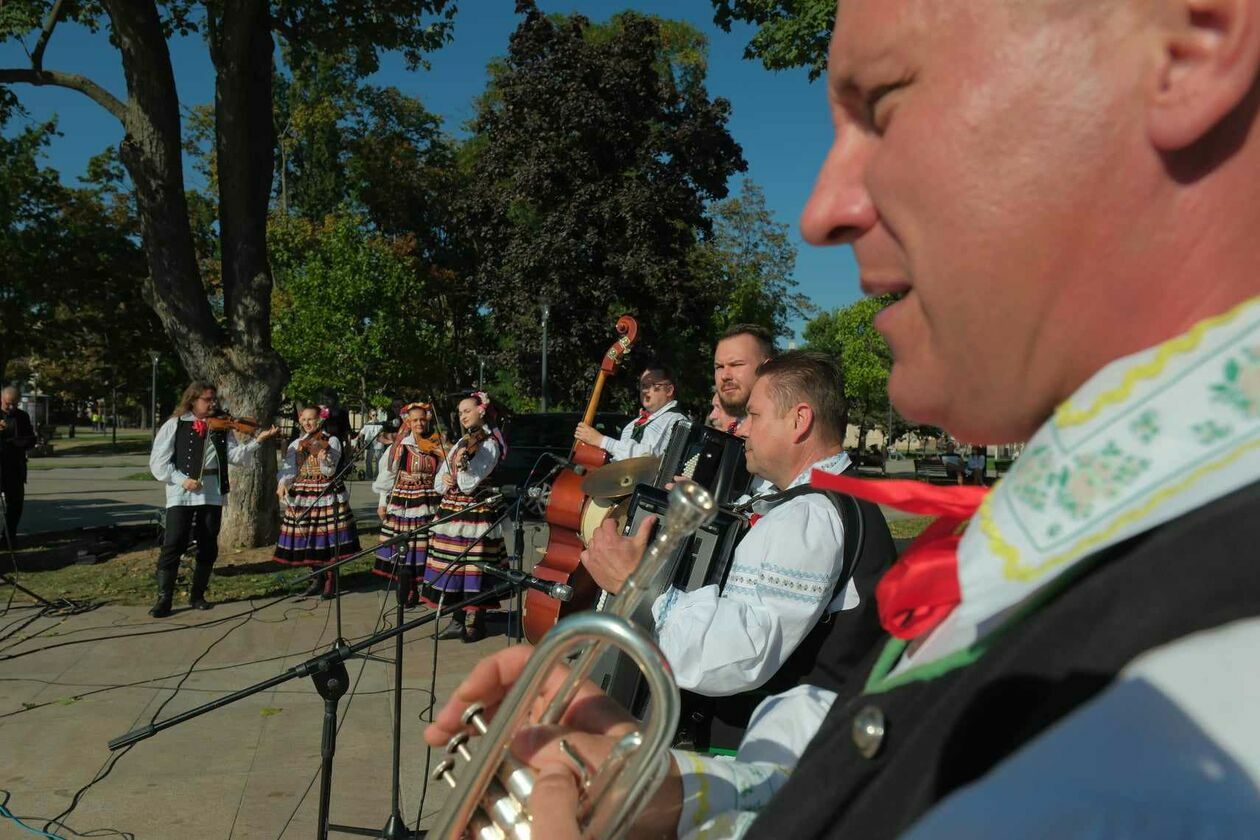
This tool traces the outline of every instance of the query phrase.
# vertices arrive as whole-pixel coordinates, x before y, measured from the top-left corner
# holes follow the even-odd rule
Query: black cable
[[[78,806],[82,799],[91,788],[108,777],[120,759],[132,750],[133,744],[111,755],[93,779],[78,790],[74,795],[69,806],[55,817],[44,824],[44,831],[50,831],[54,825],[63,826],[62,820],[69,816]],[[196,665],[210,653],[213,648],[250,620],[248,614],[241,623],[230,628],[208,646],[191,664],[169,696],[159,705],[151,718],[150,723],[154,723],[165,708],[174,698],[195,669]]]

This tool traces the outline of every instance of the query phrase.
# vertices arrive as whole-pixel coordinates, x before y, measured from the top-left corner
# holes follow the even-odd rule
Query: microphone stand
[[[331,650],[303,662],[280,674],[162,721],[149,724],[110,741],[107,747],[115,751],[151,737],[164,730],[299,677],[310,677],[324,704],[321,752],[319,804],[316,840],[326,840],[329,831],[334,830],[367,836],[407,838],[410,834],[399,815],[397,787],[400,741],[396,734],[394,752],[395,790],[393,798],[394,811],[386,828],[392,835],[377,830],[331,825],[329,821],[333,761],[336,751],[338,703],[350,686],[345,661],[356,654],[391,638],[397,638],[396,651],[401,645],[404,634],[460,609],[486,601],[498,600],[512,589],[509,584],[501,584],[455,605],[431,612],[396,627],[384,630],[354,644],[338,639]],[[401,677],[395,676],[396,692]],[[395,707],[396,713],[401,703],[396,698]]]
[[[56,603],[52,602],[30,589],[19,583],[16,578],[5,572],[0,572],[0,581],[10,586],[34,600],[39,607],[46,611],[65,610],[72,612],[84,611],[80,604],[68,599],[61,599]],[[0,493],[0,531],[2,531],[10,564],[14,573],[18,573],[18,566],[15,548],[9,534],[7,519],[8,513],[8,502],[7,495]],[[3,464],[0,462],[0,487],[3,487]]]

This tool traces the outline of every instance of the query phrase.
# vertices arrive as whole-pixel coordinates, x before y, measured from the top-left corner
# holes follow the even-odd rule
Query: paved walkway
[[[151,479],[128,478],[149,471],[146,455],[92,456],[65,455],[52,459],[32,459],[28,477],[25,507],[19,531],[28,534],[74,529],[78,527],[149,523],[165,504],[164,487]],[[371,490],[370,482],[350,482],[350,490],[356,517],[375,520],[376,496]]]
[[[7,807],[37,828],[69,805],[74,793],[109,765],[108,741],[155,719],[162,720],[276,674],[328,647],[337,629],[330,602],[291,599],[251,614],[244,604],[225,604],[208,613],[181,612],[164,622],[148,619],[142,608],[110,607],[63,619],[39,619],[20,630],[21,643],[6,637],[29,610],[14,610],[0,617],[0,789],[9,793]],[[76,832],[110,828],[135,838],[300,838],[314,834],[319,788],[309,787],[318,769],[323,704],[308,680],[298,678],[160,733],[123,753],[107,776],[86,793],[66,824]],[[355,660],[348,666],[354,697],[342,701],[331,808],[332,822],[380,828],[389,816],[390,794],[392,665],[384,662]],[[402,814],[414,827],[426,770],[419,715],[428,705],[435,664],[431,624],[406,636],[402,725]],[[444,699],[480,658],[508,644],[500,626],[499,633],[471,646],[457,640],[437,643],[436,691]],[[365,637],[378,623],[388,593],[350,593],[343,597],[343,625],[346,638]],[[444,800],[446,785],[428,785],[425,825]],[[0,818],[0,837],[30,836]],[[392,642],[376,650],[392,657]],[[162,628],[173,632],[126,636]]]

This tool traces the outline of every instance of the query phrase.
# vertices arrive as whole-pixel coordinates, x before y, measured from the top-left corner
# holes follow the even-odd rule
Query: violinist
[[[478,567],[465,561],[502,564],[504,557],[504,542],[496,523],[498,512],[493,506],[476,504],[476,494],[507,451],[503,437],[493,424],[496,412],[487,393],[478,391],[462,399],[458,407],[463,436],[449,451],[436,476],[435,486],[444,495],[437,513],[439,520],[451,514],[451,519],[435,525],[431,534],[422,595],[424,602],[434,607],[445,592],[447,605],[478,593],[483,589],[483,577]],[[462,638],[464,642],[475,642],[485,637],[485,611],[498,605],[484,602],[454,614],[451,624],[438,634],[439,639]]]
[[[405,532],[415,531],[432,519],[442,500],[442,493],[435,488],[435,477],[445,457],[444,441],[434,427],[434,412],[430,403],[414,402],[403,407],[405,426],[382,455],[373,488],[379,495],[378,515],[382,523],[380,535],[382,543]],[[418,604],[418,577],[423,574],[430,538],[426,529],[411,537],[406,546],[392,545],[378,548],[374,572],[387,577],[398,576],[400,589],[405,593],[408,609]]]
[[[210,384],[194,380],[184,391],[173,414],[158,431],[150,458],[150,470],[154,478],[166,486],[166,511],[163,543],[157,563],[158,596],[148,614],[156,618],[170,615],[179,560],[193,536],[197,541],[197,554],[189,600],[191,608],[205,610],[212,606],[204,597],[217,553],[223,500],[230,489],[228,465],[244,466],[252,463],[260,444],[278,433],[275,425],[260,432],[243,444],[227,431],[233,425],[212,417],[217,405],[217,388]]]
[[[304,566],[323,566],[359,552],[359,542],[347,491],[337,474],[342,451],[341,439],[327,430],[317,406],[307,406],[299,412],[298,420],[301,433],[287,448],[279,473],[277,490],[283,509],[280,532],[273,559],[282,564]],[[312,579],[305,594],[331,598],[334,593],[334,576],[331,571]]]

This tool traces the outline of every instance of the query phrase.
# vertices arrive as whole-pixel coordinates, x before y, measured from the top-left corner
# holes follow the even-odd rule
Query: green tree
[[[136,240],[136,222],[128,201],[118,191],[114,158],[106,153],[89,162],[86,189],[63,186],[57,172],[39,161],[56,128],[54,123],[29,126],[11,136],[0,135],[0,278],[0,368],[6,378],[23,380],[38,375],[40,391],[71,401],[118,392],[133,406],[148,408],[149,350],[170,350],[153,313],[142,296],[146,265]]]
[[[849,306],[821,314],[807,323],[803,331],[807,348],[827,353],[840,360],[844,375],[850,422],[859,426],[859,448],[865,449],[866,432],[873,427],[886,424],[888,405],[887,384],[892,362],[891,352],[886,342],[872,324],[874,317],[888,302],[885,298],[865,298]]]
[[[835,22],[836,0],[712,0],[715,11],[715,23],[728,32],[735,21],[751,24],[759,28],[745,48],[744,58],[759,60],[768,70],[780,70],[801,67],[808,68],[811,81],[825,73],[830,35]]]
[[[103,0],[87,3],[10,0],[0,8],[0,41],[23,40],[30,62],[28,67],[0,68],[0,85],[54,85],[80,91],[117,119],[126,132],[119,154],[133,184],[147,262],[149,299],[189,375],[217,381],[226,402],[235,411],[267,418],[274,415],[289,373],[271,341],[271,278],[266,239],[267,216],[274,174],[273,71],[276,36],[297,65],[322,52],[337,52],[360,77],[376,72],[380,52],[398,50],[413,69],[426,52],[446,42],[455,5],[444,0],[273,0],[269,3],[234,0],[202,4],[184,0]],[[215,159],[232,163],[218,171],[215,183],[222,309],[216,307],[202,275],[184,182],[180,105],[166,39],[193,33],[204,36],[215,71],[214,143]],[[273,459],[263,458],[234,481],[221,538],[226,544],[261,545],[273,540],[276,520]],[[44,67],[45,50],[61,21],[72,21],[95,31],[117,50],[126,86],[125,94],[113,93],[92,78]]]
[[[621,313],[636,314],[644,332],[632,368],[658,355],[696,383],[683,382],[683,396],[703,387],[709,327],[720,301],[715,283],[693,273],[688,262],[698,239],[710,234],[706,203],[726,197],[728,177],[746,168],[741,151],[727,130],[729,103],[704,91],[703,36],[682,26],[626,12],[599,26],[580,16],[547,18],[526,2],[524,19],[512,36],[507,56],[492,67],[492,82],[481,100],[463,156],[468,175],[457,217],[474,256],[466,281],[484,292],[494,341],[492,360],[518,405],[532,404],[540,393],[540,301],[550,302],[549,397],[554,405],[583,406],[602,352],[613,339],[612,324]],[[622,386],[621,403],[631,403],[629,389]]]
[[[373,231],[361,217],[335,213],[318,225],[297,217],[273,216],[270,239],[277,286],[274,298],[274,341],[292,371],[289,394],[311,399],[325,386],[335,387],[343,396],[356,395],[364,405],[383,395],[390,397],[443,379],[445,331],[431,302],[435,296],[411,257],[400,251],[393,240]]]
[[[778,337],[792,335],[791,320],[797,317],[808,318],[817,310],[806,296],[794,291],[798,284],[793,277],[797,251],[789,237],[789,226],[775,220],[765,201],[764,192],[753,182],[745,177],[740,194],[715,203],[711,209],[714,235],[698,246],[693,265],[697,273],[710,275],[718,285],[724,302],[714,313],[715,335],[734,323],[755,323],[767,326]]]

